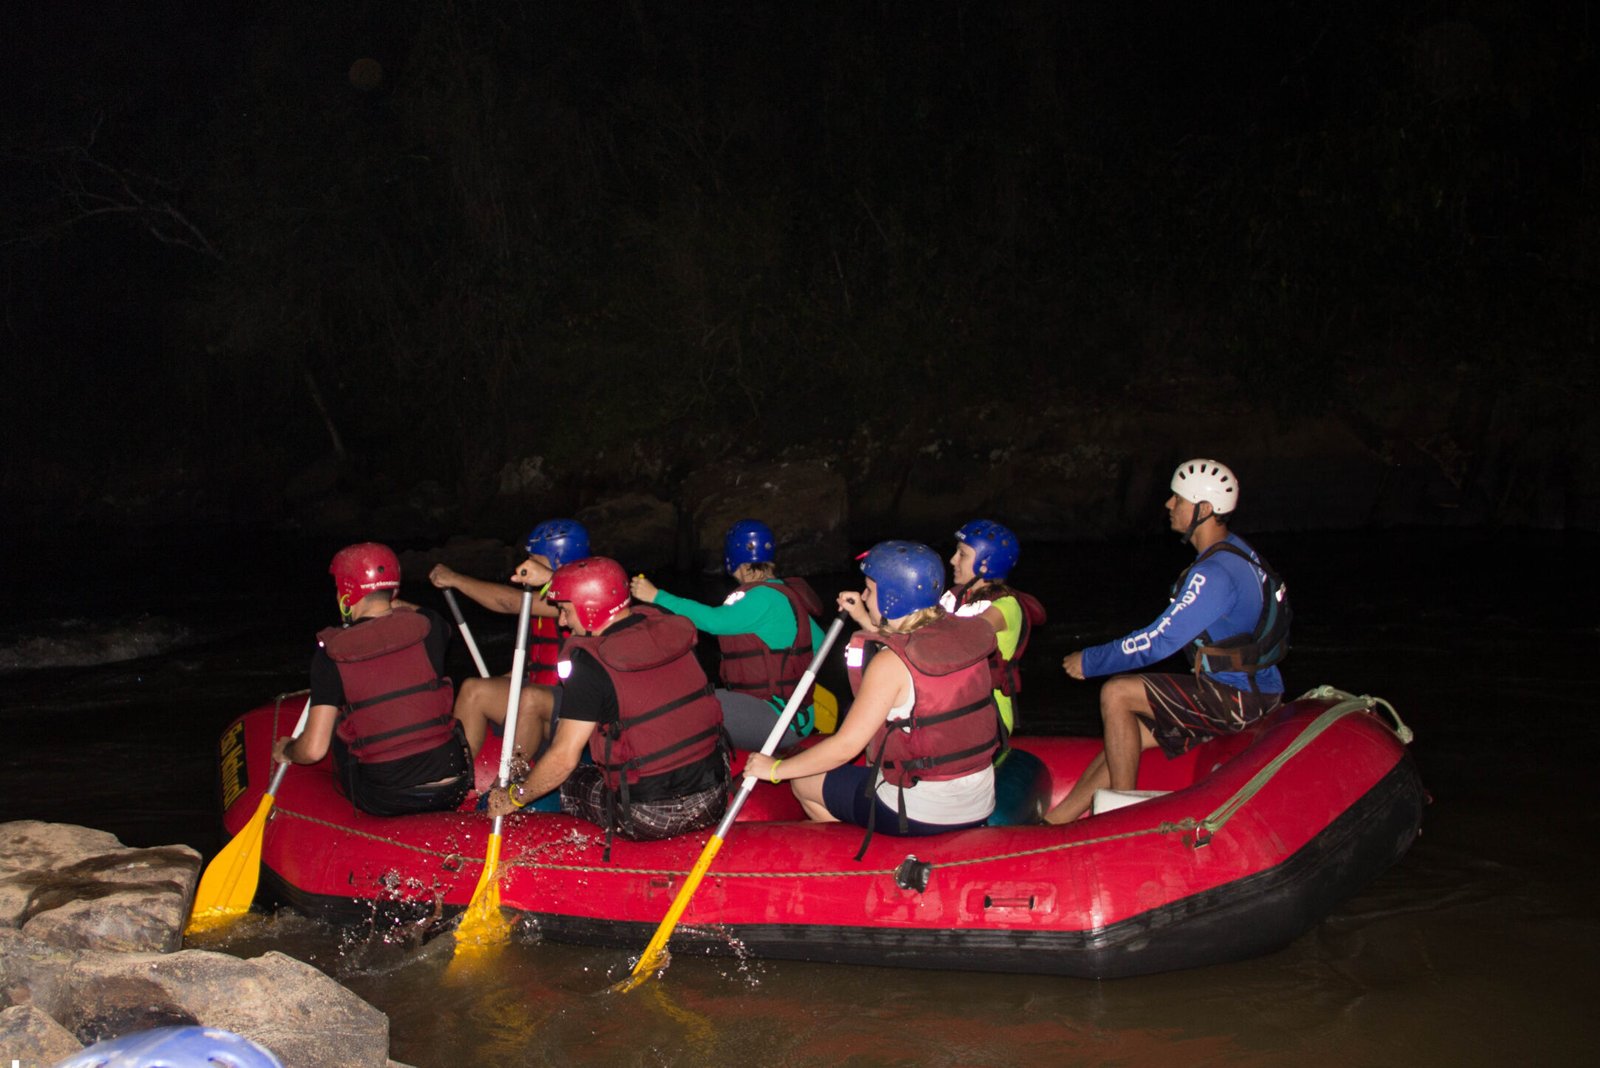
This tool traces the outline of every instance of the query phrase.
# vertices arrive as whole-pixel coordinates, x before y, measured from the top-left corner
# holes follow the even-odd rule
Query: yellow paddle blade
[[[723,844],[723,839],[714,833],[676,896],[666,915],[628,977],[611,986],[614,992],[625,993],[637,988],[656,972],[663,962],[665,948],[672,933],[699,884]]]
[[[830,734],[836,732],[838,725],[838,702],[836,697],[825,687],[818,683],[813,689],[813,724],[818,732]]]
[[[710,1049],[716,1040],[717,1030],[709,1017],[702,1013],[686,1009],[673,999],[666,984],[656,983],[648,986],[643,996],[650,998],[653,1004],[687,1033],[674,1044],[686,1049]]]
[[[196,891],[186,934],[195,934],[219,927],[247,912],[252,904],[258,886],[264,830],[275,799],[270,792],[261,797],[256,811],[247,823],[213,859],[203,874]]]
[[[508,942],[511,934],[511,925],[501,909],[498,871],[502,839],[500,833],[490,833],[483,868],[472,898],[455,931],[457,951],[482,949]]]

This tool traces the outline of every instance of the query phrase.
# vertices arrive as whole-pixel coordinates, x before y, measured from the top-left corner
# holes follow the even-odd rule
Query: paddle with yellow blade
[[[498,880],[503,816],[495,816],[493,823],[482,871],[471,900],[455,931],[456,950],[482,949],[509,941],[511,927],[501,910]],[[533,589],[525,585],[521,600],[515,650],[511,672],[498,775],[498,786],[507,788],[515,744],[517,724],[526,659]]]
[[[738,813],[756,785],[756,778],[747,775],[733,800],[674,899],[666,915],[628,977],[613,985],[612,990],[621,993],[631,991],[646,981],[663,962],[667,942],[696,890],[719,851]],[[792,721],[800,704],[815,678],[818,668],[843,627],[846,617],[841,614],[831,625],[760,751],[763,755],[770,756]]]
[[[245,825],[216,855],[203,874],[197,888],[185,934],[191,935],[220,927],[249,911],[258,887],[264,831],[280,784],[290,764],[284,762],[277,767],[256,811]],[[309,696],[291,736],[298,739],[308,723],[311,700]]]

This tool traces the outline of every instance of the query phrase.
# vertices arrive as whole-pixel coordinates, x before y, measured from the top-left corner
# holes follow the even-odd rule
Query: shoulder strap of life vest
[[[1229,541],[1221,541],[1208,548],[1185,573],[1185,577],[1202,561],[1218,552],[1228,552],[1245,560],[1260,576],[1261,610],[1252,631],[1217,640],[1202,632],[1187,650],[1196,673],[1222,671],[1247,673],[1254,690],[1258,672],[1281,661],[1287,653],[1292,613],[1285,581],[1258,555],[1254,556]]]

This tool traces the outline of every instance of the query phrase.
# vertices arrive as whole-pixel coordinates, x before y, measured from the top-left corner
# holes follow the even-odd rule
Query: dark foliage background
[[[1442,466],[1466,463],[1481,433],[1531,432],[1585,416],[1595,394],[1596,114],[1591,3],[1000,3],[512,3],[439,0],[255,5],[181,2],[164,4],[78,3],[13,12],[17,61],[5,69],[2,168],[5,491],[15,510],[65,514],[180,496],[241,515],[269,513],[288,478],[331,450],[367,484],[437,479],[470,508],[489,499],[505,459],[538,452],[557,467],[642,438],[654,448],[768,451],[865,425],[938,428],[980,402],[1029,408],[1050,400],[1184,412],[1270,405],[1284,412],[1341,410],[1378,425],[1409,425]]]

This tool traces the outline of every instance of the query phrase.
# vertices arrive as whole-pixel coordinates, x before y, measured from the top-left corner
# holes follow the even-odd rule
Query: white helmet
[[[1213,513],[1220,516],[1230,514],[1237,506],[1239,494],[1238,480],[1227,466],[1210,459],[1193,459],[1177,466],[1171,481],[1171,491],[1182,499],[1195,504],[1205,501],[1211,504]]]

